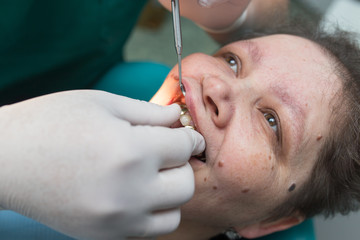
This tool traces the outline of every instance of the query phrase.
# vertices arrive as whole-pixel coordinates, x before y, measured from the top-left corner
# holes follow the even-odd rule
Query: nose
[[[211,77],[203,80],[203,97],[206,109],[210,114],[212,120],[217,127],[223,128],[227,125],[230,120],[233,113],[233,107],[231,103],[233,91],[229,83],[224,80],[220,78],[215,77]]]

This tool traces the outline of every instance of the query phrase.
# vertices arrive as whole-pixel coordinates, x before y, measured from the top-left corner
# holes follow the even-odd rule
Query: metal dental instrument
[[[171,6],[173,18],[174,37],[175,39],[175,47],[178,59],[179,80],[180,88],[184,96],[185,96],[185,90],[184,86],[182,82],[181,63],[182,45],[181,25],[180,19],[180,15],[179,0],[171,0]]]

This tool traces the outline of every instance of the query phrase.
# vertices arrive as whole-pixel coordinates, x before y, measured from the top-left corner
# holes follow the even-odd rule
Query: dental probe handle
[[[184,86],[182,82],[181,61],[182,47],[182,37],[181,30],[180,13],[179,0],[171,0],[171,5],[173,17],[173,23],[175,42],[175,47],[178,59],[179,79],[179,83],[181,91],[185,97],[185,90]]]
[[[175,40],[175,46],[177,55],[181,55],[182,53],[182,43],[181,26],[180,17],[179,0],[171,0],[172,13],[173,17],[174,32]]]

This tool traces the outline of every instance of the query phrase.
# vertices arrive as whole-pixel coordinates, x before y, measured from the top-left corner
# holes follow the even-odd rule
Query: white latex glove
[[[210,8],[215,6],[229,1],[230,0],[198,0],[198,3],[200,6]]]
[[[247,8],[251,0],[180,0],[179,4],[180,8],[180,12],[181,16],[189,19],[207,31],[211,33],[225,32],[226,33],[235,29],[242,25],[245,20],[243,13]],[[171,11],[171,0],[158,0],[164,7]]]
[[[123,239],[128,236],[152,236],[167,233],[176,229],[180,220],[179,206],[191,198],[194,190],[193,172],[187,162],[192,154],[198,154],[204,150],[204,141],[201,135],[192,130],[183,128],[175,129],[167,128],[179,118],[180,108],[175,105],[164,107],[99,91],[88,91],[71,91],[48,95],[12,105],[0,108],[0,205],[6,209],[13,210],[32,218],[72,237],[83,239]]]

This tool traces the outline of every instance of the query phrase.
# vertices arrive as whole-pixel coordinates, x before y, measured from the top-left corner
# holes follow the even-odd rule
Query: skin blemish
[[[224,162],[223,161],[219,161],[218,163],[218,167],[223,167],[224,166]]]
[[[213,186],[213,190],[217,190],[217,186]]]
[[[318,141],[322,139],[322,136],[320,135],[318,135],[316,139]]]
[[[204,182],[208,181],[207,180],[206,176],[204,179]]]
[[[174,75],[172,75],[174,80],[179,81],[179,76],[172,74]]]
[[[246,188],[242,190],[242,193],[247,193],[251,190],[248,188]]]
[[[269,158],[270,161],[272,158],[270,154],[268,158]]]
[[[296,186],[296,184],[294,183],[289,187],[288,191],[291,192],[294,190],[295,190]]]

